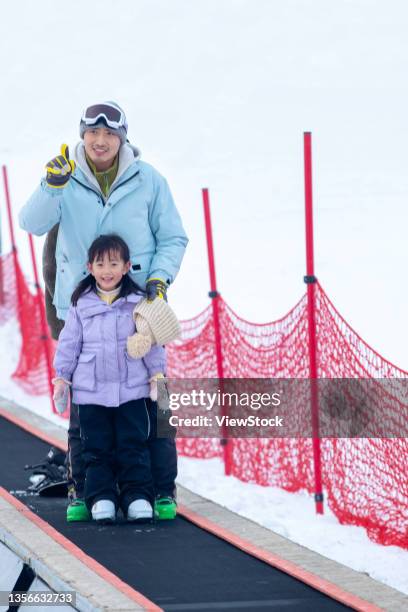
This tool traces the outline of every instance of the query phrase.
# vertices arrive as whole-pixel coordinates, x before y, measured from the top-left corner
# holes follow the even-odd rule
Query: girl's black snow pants
[[[157,438],[157,404],[146,397],[146,403],[150,419],[150,434],[147,442],[155,496],[175,496],[176,492],[175,482],[177,475],[177,452],[174,438]],[[80,426],[78,405],[71,404],[70,422],[68,432],[68,445],[67,462],[70,484],[70,498],[84,499],[85,470]]]
[[[110,500],[120,507],[126,516],[129,504],[136,499],[145,499],[153,504],[154,492],[147,441],[150,433],[150,419],[145,399],[140,399],[127,402],[117,407],[107,407],[93,404],[79,405],[79,415],[85,475],[84,496],[87,506],[90,510],[94,503],[100,500]]]

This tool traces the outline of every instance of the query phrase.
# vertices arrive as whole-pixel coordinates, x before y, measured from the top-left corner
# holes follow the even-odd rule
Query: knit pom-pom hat
[[[133,316],[136,326],[136,333],[132,336],[128,338],[127,349],[128,354],[133,358],[141,358],[148,352],[153,344],[164,345],[174,340],[180,336],[181,332],[180,325],[174,313],[166,301],[157,297],[151,302],[144,299],[139,302],[134,309]]]

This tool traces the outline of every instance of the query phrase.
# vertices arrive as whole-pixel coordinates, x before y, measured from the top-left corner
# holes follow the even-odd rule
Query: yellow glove
[[[75,169],[75,162],[69,159],[69,149],[67,144],[61,144],[61,154],[55,157],[47,163],[46,168],[47,172],[46,177],[46,181],[49,186],[55,188],[63,188],[68,182],[72,173]]]
[[[148,302],[152,301],[157,297],[163,299],[167,302],[166,290],[167,292],[167,283],[166,283],[160,279],[156,278],[149,278],[146,283],[146,294]]]

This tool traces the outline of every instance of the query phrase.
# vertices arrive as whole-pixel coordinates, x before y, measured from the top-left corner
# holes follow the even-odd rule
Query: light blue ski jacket
[[[24,230],[36,235],[43,235],[59,222],[59,229],[56,250],[56,261],[57,269],[54,300],[58,318],[65,320],[67,315],[72,293],[79,281],[86,276],[87,251],[94,239],[103,234],[115,233],[121,236],[129,246],[132,266],[130,272],[132,279],[144,290],[147,278],[159,278],[171,284],[178,273],[188,240],[166,180],[150,165],[139,160],[139,151],[127,143],[120,148],[118,173],[106,198],[102,194],[98,183],[86,161],[84,146],[80,141],[75,150],[76,169],[64,189],[51,189],[44,179],[19,214],[19,223]]]

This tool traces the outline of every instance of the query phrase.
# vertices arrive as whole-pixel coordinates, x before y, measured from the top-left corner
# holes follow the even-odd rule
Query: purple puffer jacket
[[[72,382],[73,392],[73,402],[79,404],[94,404],[112,407],[116,407],[128,401],[149,396],[149,379],[154,373],[165,372],[166,358],[164,347],[155,345],[143,359],[134,359],[128,356],[126,350],[127,338],[136,331],[132,315],[135,304],[141,300],[141,296],[134,294],[118,299],[109,306],[92,291],[81,295],[76,307],[71,306],[63,329],[60,335],[54,362],[56,375]]]

